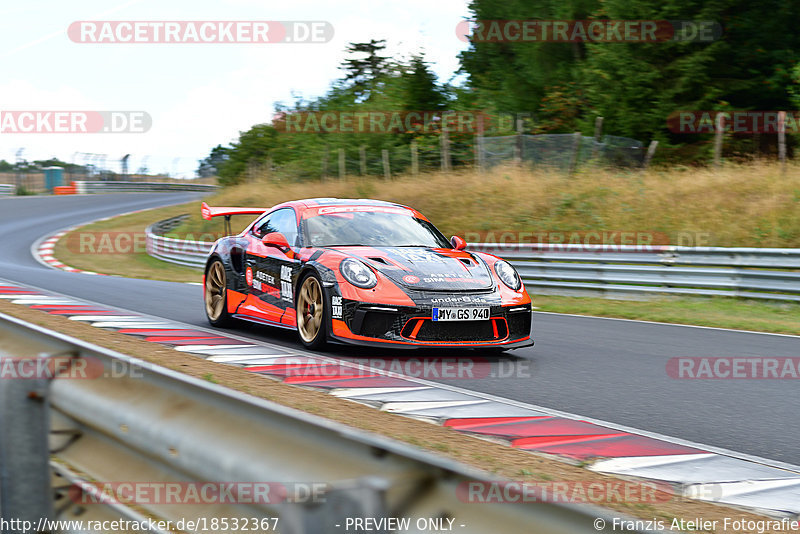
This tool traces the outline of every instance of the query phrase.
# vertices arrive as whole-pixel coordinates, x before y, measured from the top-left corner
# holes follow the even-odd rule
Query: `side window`
[[[293,246],[296,245],[297,237],[297,224],[294,210],[290,208],[285,208],[276,211],[268,215],[254,226],[254,234],[259,237],[262,237],[269,233],[276,232],[282,233],[286,238],[289,244]]]
[[[272,222],[272,218],[276,215],[273,213],[265,216],[259,221],[255,224],[252,231],[254,235],[260,238],[264,236],[268,233],[276,231]]]

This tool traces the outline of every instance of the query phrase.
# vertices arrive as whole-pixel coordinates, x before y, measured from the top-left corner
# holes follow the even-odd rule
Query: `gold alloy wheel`
[[[308,343],[312,343],[319,334],[322,326],[323,309],[324,303],[323,304],[322,290],[319,281],[313,276],[309,276],[303,283],[298,293],[297,302],[297,324],[299,334],[304,342]]]
[[[205,283],[205,300],[206,312],[209,318],[213,321],[218,321],[223,314],[225,303],[225,297],[226,275],[221,262],[215,261],[211,266],[206,276]]]

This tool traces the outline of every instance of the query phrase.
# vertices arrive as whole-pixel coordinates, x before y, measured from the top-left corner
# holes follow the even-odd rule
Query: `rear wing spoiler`
[[[225,220],[225,231],[228,236],[232,233],[231,229],[230,218],[233,215],[251,214],[252,215],[260,215],[267,211],[270,208],[238,207],[210,207],[206,202],[202,202],[201,207],[201,215],[203,219],[210,220],[215,217],[224,216]]]
[[[260,215],[267,211],[270,208],[238,207],[211,207],[206,203],[202,201],[201,208],[201,214],[204,220],[210,220],[215,217],[221,216],[225,216],[226,219],[233,215],[249,214]]]

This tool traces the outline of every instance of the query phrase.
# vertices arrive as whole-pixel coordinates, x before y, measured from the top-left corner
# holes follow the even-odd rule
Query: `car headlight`
[[[503,260],[498,260],[494,265],[494,270],[501,281],[507,286],[515,291],[520,289],[522,284],[519,274],[516,271],[509,263]]]
[[[362,262],[351,258],[345,258],[340,265],[340,271],[344,278],[351,284],[359,288],[368,289],[374,287],[377,283],[377,278],[374,272]]]

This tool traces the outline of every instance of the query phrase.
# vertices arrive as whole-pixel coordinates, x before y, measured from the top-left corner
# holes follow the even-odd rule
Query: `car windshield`
[[[405,214],[392,213],[376,211],[360,211],[347,213],[334,213],[317,215],[304,220],[304,234],[307,245],[316,247],[345,246],[371,246],[452,248],[446,238],[430,223]]]

